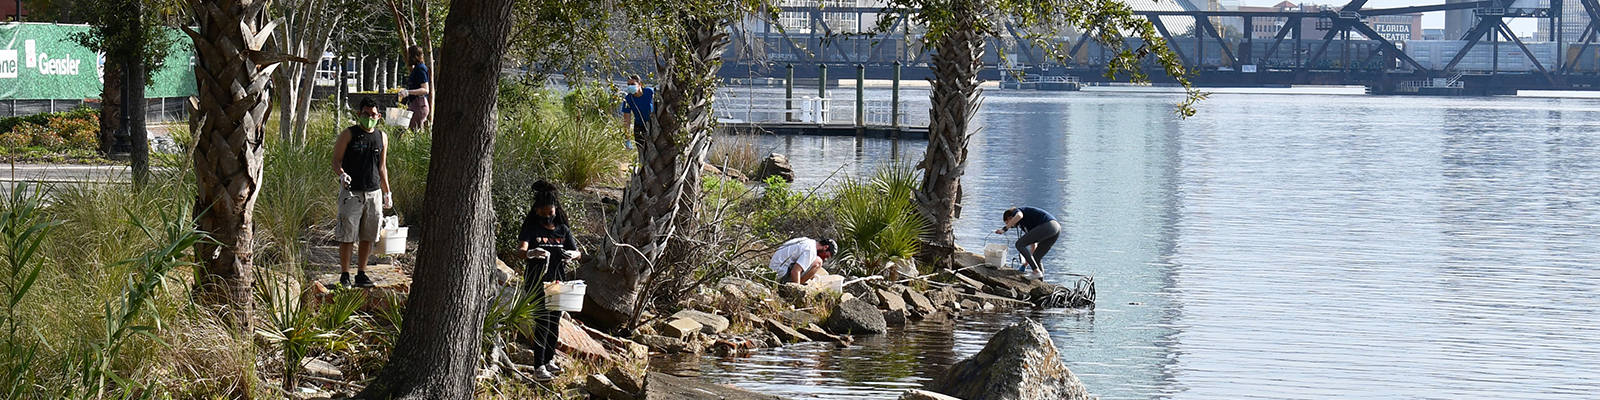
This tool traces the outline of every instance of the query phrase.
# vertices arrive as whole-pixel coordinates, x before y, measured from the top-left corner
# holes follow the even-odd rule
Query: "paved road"
[[[125,165],[91,165],[69,164],[15,164],[15,165],[0,163],[0,189],[4,195],[8,195],[18,183],[26,182],[32,185],[51,185],[102,182],[130,182],[130,167]]]

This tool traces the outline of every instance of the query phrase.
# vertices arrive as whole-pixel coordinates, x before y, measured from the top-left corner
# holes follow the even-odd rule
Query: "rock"
[[[747,182],[748,178],[736,168],[731,168],[723,169],[705,162],[702,166],[703,172],[714,175],[720,175],[732,180],[739,182]]]
[[[962,282],[980,292],[986,291],[987,285],[980,282],[961,273],[954,274],[958,281]]]
[[[747,301],[759,302],[765,299],[776,299],[777,297],[770,289],[758,283],[743,278],[725,278],[718,283],[718,290],[727,295],[732,295]]]
[[[1049,285],[1039,280],[1030,279],[1022,272],[1014,269],[1004,268],[990,268],[980,267],[962,271],[960,273],[991,287],[986,292],[1015,299],[1032,292],[1034,288]],[[1008,290],[1000,290],[993,287],[1003,288]]]
[[[1088,391],[1062,362],[1045,328],[1037,322],[1027,319],[999,331],[978,354],[956,363],[939,378],[929,382],[928,388],[933,391],[963,399],[976,400],[984,399],[1023,400],[1065,399],[1069,400],[1088,399]]]
[[[819,317],[809,312],[797,310],[787,310],[779,313],[778,316],[785,324],[792,326],[803,326],[821,321]]]
[[[853,341],[852,337],[846,336],[834,335],[827,332],[823,329],[815,324],[810,324],[799,330],[801,333],[812,340],[838,343],[847,345]]]
[[[580,325],[584,332],[588,334],[591,338],[603,344],[608,351],[615,355],[626,357],[633,360],[644,360],[648,358],[649,354],[649,348],[636,342],[625,339],[617,338],[589,327]]]
[[[877,290],[868,284],[867,281],[858,281],[844,287],[844,291],[874,306],[881,306],[881,301],[877,293]]]
[[[778,296],[792,304],[801,302],[806,298],[810,296],[813,291],[810,287],[790,282],[792,283],[785,283],[778,288]]]
[[[642,334],[636,334],[631,338],[640,344],[647,346],[650,350],[662,353],[669,354],[682,353],[687,349],[687,345],[683,340],[676,338],[663,336]]]
[[[790,183],[794,182],[794,171],[786,156],[776,153],[772,153],[762,161],[759,171],[755,179],[758,181],[765,181],[768,177],[777,176]]]
[[[903,292],[903,298],[910,307],[911,305],[913,311],[920,315],[924,315],[936,312],[937,310],[931,301],[919,291],[912,289],[908,289]]]
[[[960,294],[953,286],[947,286],[937,290],[931,291],[926,294],[928,299],[935,307],[940,307],[955,308],[950,305],[959,302]]]
[[[498,285],[507,287],[520,288],[522,279],[519,273],[515,270],[511,268],[501,260],[497,258],[495,261],[495,268],[491,273],[494,280]]]
[[[685,318],[675,318],[661,324],[657,325],[658,332],[665,336],[683,339],[687,338],[694,333],[699,332],[703,329],[703,325],[693,319]]]
[[[740,389],[708,383],[694,378],[681,378],[657,372],[649,372],[644,399],[651,400],[785,400],[780,397],[752,392]]]
[[[383,313],[386,309],[396,306],[403,306],[412,281],[410,276],[398,267],[390,264],[372,264],[367,267],[367,276],[374,281],[374,287],[364,289],[368,296],[368,301],[360,310],[375,314]],[[340,274],[335,273],[317,275],[313,280],[326,288],[332,288],[338,285]],[[316,299],[318,304],[330,298],[326,296]]]
[[[909,389],[900,396],[897,400],[963,400],[958,398],[953,397],[933,392],[915,389]]]
[[[787,325],[771,320],[764,320],[764,324],[767,330],[774,334],[781,340],[786,343],[791,343],[809,341],[809,337]]]
[[[957,267],[964,268],[986,264],[985,258],[982,254],[958,249],[954,255],[954,262]]]
[[[690,319],[702,325],[702,332],[708,334],[715,334],[720,333],[727,329],[729,325],[729,320],[722,316],[704,312],[691,310],[684,310],[672,315],[672,318],[685,318]]]
[[[594,339],[572,319],[564,314],[559,323],[559,336],[557,342],[557,348],[571,357],[595,361],[612,360],[612,356],[603,344]]]
[[[621,368],[613,368],[604,375],[609,379],[615,386],[625,392],[637,395],[643,391],[643,377],[629,372]]]
[[[886,332],[886,323],[882,315],[877,309],[858,299],[853,299],[838,304],[826,322],[826,326],[830,332],[841,334],[880,334]]]
[[[588,376],[585,380],[584,389],[590,393],[590,399],[613,400],[636,400],[635,394],[629,393],[618,387],[605,375],[597,374],[593,374]]]
[[[907,311],[907,305],[902,296],[899,295],[887,290],[878,290],[880,301],[881,299],[880,308],[889,311]]]
[[[968,299],[964,300],[961,300],[960,303],[961,308],[965,310],[974,310],[978,309],[982,307],[982,303],[973,300]]]
[[[902,310],[884,310],[882,313],[884,319],[887,326],[904,326],[907,322],[907,314],[905,310],[901,309]]]
[[[303,372],[306,374],[331,379],[343,379],[342,371],[338,367],[320,359],[308,357],[302,363]]]

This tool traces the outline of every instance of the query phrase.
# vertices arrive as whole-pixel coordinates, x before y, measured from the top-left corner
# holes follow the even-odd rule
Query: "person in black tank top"
[[[332,166],[340,186],[335,240],[340,243],[341,286],[352,287],[349,270],[351,251],[356,249],[358,270],[353,286],[370,287],[375,285],[366,274],[366,265],[371,252],[372,243],[377,240],[382,211],[392,206],[386,163],[387,139],[383,132],[377,130],[378,112],[375,102],[370,98],[361,102],[357,118],[358,124],[341,131],[333,149]]]

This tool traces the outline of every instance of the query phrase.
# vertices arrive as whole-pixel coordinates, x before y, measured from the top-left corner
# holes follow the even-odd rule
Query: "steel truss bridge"
[[[1211,87],[1314,85],[1363,85],[1378,94],[1511,94],[1518,90],[1600,90],[1600,29],[1600,0],[1550,0],[1542,6],[1538,0],[1487,0],[1393,8],[1365,8],[1367,0],[1353,0],[1338,9],[1315,12],[1279,11],[1201,11],[1184,0],[1177,0],[1184,10],[1135,11],[1150,21],[1191,72],[1194,84]],[[932,78],[928,64],[931,49],[923,48],[917,28],[908,23],[906,16],[877,8],[815,7],[784,7],[783,30],[767,22],[752,21],[734,26],[721,75],[733,80],[785,78],[792,72],[798,82],[855,78],[859,65],[866,79],[892,79],[898,70],[905,80]],[[1005,25],[1006,37],[989,39],[982,79],[999,81],[1003,74],[1074,77],[1088,83],[1105,82],[1104,61],[1116,51],[1099,45],[1085,33],[1053,38],[1071,55],[1067,60],[1052,58],[1010,24]],[[1476,22],[1460,40],[1460,48],[1432,63],[1422,63],[1407,52],[1406,43],[1389,40],[1377,31],[1368,18],[1440,11],[1470,11]],[[1505,23],[1512,18],[1549,19],[1557,53],[1542,60]],[[1581,1],[1589,20],[1578,43],[1565,44],[1560,39],[1562,1]],[[1242,18],[1243,37],[1226,38],[1217,27],[1219,18]],[[1531,61],[1532,68],[1501,70],[1502,54],[1519,54]],[[1470,54],[1482,55],[1485,46],[1494,50],[1490,67],[1463,64]],[[1278,27],[1272,38],[1256,38],[1255,21],[1265,19]],[[887,30],[873,35],[849,34],[874,25],[867,20],[890,19]],[[1156,82],[1171,82],[1149,58],[1145,68]],[[1312,22],[1316,28],[1308,34],[1305,22]],[[1128,45],[1136,48],[1142,44],[1131,38]]]

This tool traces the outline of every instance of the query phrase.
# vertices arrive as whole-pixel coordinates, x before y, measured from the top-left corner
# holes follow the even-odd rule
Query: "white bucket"
[[[393,126],[408,127],[413,114],[411,111],[401,108],[395,107],[393,108],[387,108],[385,114],[385,124]]]
[[[987,244],[984,248],[984,253],[985,263],[996,268],[1004,267],[1004,262],[1008,254],[1008,247],[1003,244]]]
[[[842,292],[843,288],[843,283],[844,277],[839,275],[827,275],[813,278],[808,284],[820,290],[827,291]]]
[[[382,247],[383,254],[402,254],[406,252],[406,240],[409,227],[398,227],[396,228],[385,228],[378,244]]]
[[[549,283],[545,285],[546,299],[546,306],[548,310],[555,311],[582,312],[583,300],[586,290],[586,284],[582,281],[567,281],[558,283]]]

